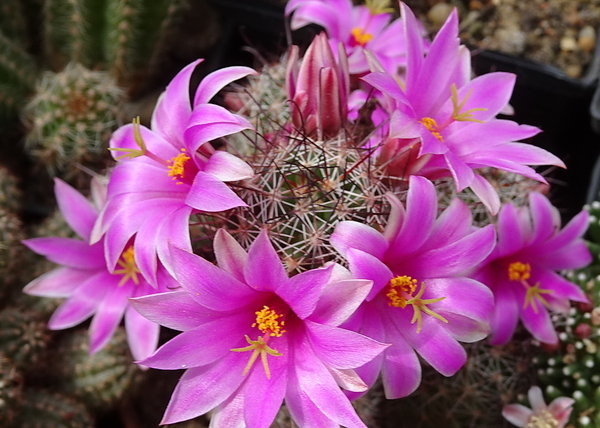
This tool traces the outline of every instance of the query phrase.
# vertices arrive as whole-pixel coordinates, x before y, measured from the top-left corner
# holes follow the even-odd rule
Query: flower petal
[[[530,418],[533,414],[532,410],[522,405],[518,404],[510,404],[504,406],[502,412],[503,417],[509,421],[512,424],[518,427],[525,427]]]
[[[208,173],[225,182],[242,180],[250,178],[254,175],[253,169],[245,162],[236,156],[224,151],[216,150],[211,156],[205,166],[204,172]]]
[[[129,303],[128,298],[131,294],[131,285],[127,284],[120,286],[113,279],[113,283],[103,285],[109,289],[98,306],[89,328],[90,342],[90,354],[96,353],[107,344],[123,318],[124,313]]]
[[[244,268],[244,275],[247,284],[259,291],[275,291],[281,286],[288,283],[289,279],[287,274],[278,255],[270,241],[266,231],[262,230],[249,249],[247,262]]]
[[[309,319],[318,323],[333,326],[338,326],[348,319],[364,301],[372,287],[372,281],[368,280],[353,279],[351,280],[343,280],[329,283],[324,287],[315,309],[310,316]]]
[[[155,352],[158,345],[160,328],[159,325],[145,318],[136,311],[133,307],[129,306],[126,310],[125,315],[125,327],[130,350],[135,361],[138,361],[148,357]]]
[[[57,298],[64,297],[69,297],[79,285],[88,279],[91,275],[90,271],[76,269],[65,267],[58,267],[42,275],[29,283],[23,290],[23,292],[30,295],[48,297],[53,297]]]
[[[315,309],[321,295],[323,288],[325,287],[331,276],[334,265],[330,264],[329,266],[310,270],[297,274],[277,288],[277,293],[290,307],[300,319],[304,319],[311,315]]]
[[[53,237],[41,237],[29,239],[22,241],[27,247],[39,254],[43,255],[49,260],[55,263],[76,269],[97,270],[102,270],[104,267],[104,258],[101,244],[90,245],[83,241],[71,238]]]
[[[202,79],[195,93],[193,105],[195,107],[201,104],[207,103],[223,88],[234,81],[245,77],[249,75],[256,75],[257,73],[254,69],[247,67],[237,66],[223,68],[210,73]]]
[[[87,242],[89,241],[94,224],[98,216],[98,213],[93,205],[80,193],[75,189],[60,179],[55,178],[55,193],[59,209],[68,225],[81,237]]]
[[[331,234],[330,241],[333,246],[341,255],[345,257],[348,249],[353,248],[367,253],[379,259],[383,258],[383,256],[388,247],[388,243],[382,234],[373,228],[365,224],[354,221],[342,221],[337,224],[333,233]]]
[[[184,202],[191,207],[201,211],[210,212],[215,212],[224,211],[233,208],[243,206],[247,206],[245,202],[241,199],[225,184],[220,180],[212,175],[199,171],[194,179],[192,187]]]
[[[245,281],[243,272],[248,257],[246,252],[240,244],[224,229],[219,229],[216,234],[213,243],[215,257],[217,261],[218,266],[233,276],[241,282]]]

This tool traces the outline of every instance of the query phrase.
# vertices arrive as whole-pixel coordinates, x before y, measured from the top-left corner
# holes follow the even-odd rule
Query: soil
[[[596,44],[597,31],[600,24],[600,0],[451,0],[446,2],[438,0],[404,0],[419,15],[427,30],[434,34],[454,6],[459,10],[461,26],[461,37],[464,43],[476,48],[496,50],[557,67],[571,78],[583,77],[591,61]]]

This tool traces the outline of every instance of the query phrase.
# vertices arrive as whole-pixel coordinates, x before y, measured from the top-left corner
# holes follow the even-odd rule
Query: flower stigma
[[[424,117],[418,122],[424,125],[427,130],[431,132],[431,134],[441,142],[444,142],[444,140],[440,133],[440,129],[437,123],[433,118],[428,117]]]
[[[423,281],[419,290],[416,296],[412,296],[417,287],[417,280],[409,276],[398,276],[390,279],[388,290],[386,296],[389,300],[387,305],[397,307],[404,308],[408,305],[412,305],[414,313],[410,324],[417,322],[417,333],[420,333],[422,326],[422,312],[423,312],[445,323],[449,321],[426,306],[426,305],[438,302],[446,298],[442,297],[431,299],[421,299],[426,287]]]
[[[118,269],[112,272],[112,274],[119,274],[124,275],[118,285],[120,287],[125,284],[130,277],[137,286],[139,283],[139,279],[137,275],[140,271],[135,262],[134,255],[134,251],[133,246],[129,246],[122,254],[118,264],[122,269]]]
[[[373,15],[376,15],[386,13],[393,13],[394,9],[390,5],[390,0],[366,0],[365,5]]]
[[[191,159],[186,153],[186,150],[182,148],[180,153],[176,156],[169,160],[167,168],[169,169],[168,176],[173,177],[173,180],[179,179],[183,179],[185,174],[185,165],[187,161]],[[175,184],[183,184],[180,180]]]
[[[472,92],[473,88],[471,87],[461,102],[459,104],[458,97],[457,88],[455,82],[451,86],[452,93],[451,98],[453,106],[453,110],[452,117],[455,121],[467,121],[479,123],[484,123],[483,121],[473,118],[472,112],[483,111],[487,111],[487,108],[475,108],[469,109],[463,112],[460,111],[464,106],[469,98]]]
[[[531,416],[525,428],[556,428],[559,426],[558,422],[548,410],[544,409],[537,413]]]
[[[260,310],[255,312],[256,320],[251,327],[256,327],[266,336],[258,336],[258,339],[254,341],[245,335],[246,341],[251,345],[241,348],[229,349],[234,352],[240,352],[253,351],[242,375],[246,375],[253,366],[259,355],[261,359],[266,376],[270,379],[270,371],[267,358],[267,354],[274,356],[281,356],[283,354],[272,348],[267,345],[270,337],[281,337],[286,331],[281,328],[285,325],[285,321],[280,319],[284,316],[275,312],[266,305]]]
[[[125,152],[125,154],[117,157],[115,160],[120,160],[125,158],[132,159],[145,155],[147,153],[147,149],[144,141],[141,135],[140,126],[140,117],[138,116],[132,120],[133,128],[133,132],[134,140],[139,149],[119,148],[109,148],[109,150]]]
[[[362,47],[364,47],[369,41],[373,39],[373,35],[367,32],[365,32],[359,27],[355,27],[351,32],[355,42]]]
[[[508,276],[510,281],[518,281],[525,287],[526,291],[523,308],[526,309],[530,304],[535,314],[537,314],[538,310],[536,302],[536,298],[544,307],[549,307],[547,300],[541,295],[546,294],[550,294],[554,292],[554,290],[540,289],[540,284],[539,282],[532,286],[528,281],[531,275],[531,267],[529,263],[523,263],[518,261],[511,263],[508,267]]]

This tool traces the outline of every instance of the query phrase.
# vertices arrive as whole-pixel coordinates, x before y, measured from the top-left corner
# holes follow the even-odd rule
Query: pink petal
[[[536,413],[547,408],[546,404],[544,400],[542,391],[540,387],[536,386],[532,386],[528,391],[528,399],[534,413]]]
[[[246,281],[243,274],[244,266],[247,262],[247,253],[239,243],[224,229],[219,229],[217,232],[213,241],[214,251],[218,266],[233,276],[241,282]]]
[[[520,404],[510,404],[503,407],[502,413],[503,417],[509,421],[512,424],[518,427],[525,427],[530,418],[533,414],[532,410]]]
[[[309,319],[318,323],[334,326],[338,326],[348,319],[356,310],[365,299],[372,287],[372,281],[355,279],[357,280],[344,280],[330,283],[325,286],[314,310]]]
[[[290,307],[300,319],[304,319],[312,314],[316,307],[324,287],[330,279],[334,265],[330,264],[329,266],[302,272],[285,281],[282,285],[277,288],[277,293]]]
[[[525,245],[524,238],[520,225],[519,218],[517,212],[512,204],[505,204],[500,211],[498,217],[498,233],[497,254],[500,256],[504,256],[512,254],[518,251]]]
[[[258,73],[253,69],[248,67],[238,66],[234,66],[230,67],[226,67],[213,72],[203,78],[196,91],[194,98],[193,107],[207,103],[223,88],[234,81],[245,77],[249,75],[255,75]]]
[[[68,225],[81,237],[87,242],[90,238],[91,232],[98,215],[98,213],[92,204],[80,193],[68,184],[55,177],[55,193],[59,209]]]
[[[160,328],[159,325],[141,316],[135,309],[130,306],[126,309],[125,316],[125,327],[127,334],[128,343],[134,360],[138,361],[148,357],[155,352],[158,345]]]
[[[178,73],[169,84],[159,100],[152,117],[152,129],[164,138],[176,145],[183,146],[183,135],[191,114],[191,102],[189,97],[190,83],[190,78],[196,67],[196,66],[204,60],[200,59],[189,64]]]
[[[511,285],[506,281],[498,281],[493,288],[495,300],[495,306],[490,326],[492,330],[492,334],[490,340],[490,344],[495,345],[502,345],[507,343],[511,338],[516,328],[517,323],[519,319],[519,305]]]
[[[330,238],[330,241],[334,248],[343,256],[345,256],[349,248],[353,248],[369,254],[379,259],[383,258],[383,256],[388,247],[388,243],[381,233],[369,226],[365,224],[353,221],[341,221],[336,225],[335,229]]]
[[[205,307],[217,311],[226,311],[239,309],[252,303],[259,297],[257,292],[247,285],[237,280],[232,276],[199,256],[175,247],[171,247],[171,260],[173,268],[176,273],[178,281],[196,302]]]
[[[309,428],[339,428],[339,423],[333,421],[322,412],[310,399],[300,383],[296,368],[292,365],[289,376],[285,399],[288,408],[293,419],[298,426]]]
[[[89,278],[79,286],[67,300],[60,305],[58,309],[54,312],[48,323],[48,328],[52,330],[59,330],[69,328],[79,324],[91,316],[97,310],[98,306],[104,297],[107,291],[107,281],[109,285],[114,282],[109,273],[103,272],[99,272]]]
[[[473,179],[469,187],[480,200],[491,214],[496,215],[500,209],[501,205],[500,199],[496,189],[484,178],[478,174],[474,174]]]
[[[244,276],[248,285],[259,291],[275,291],[281,286],[288,283],[289,279],[278,255],[270,241],[266,231],[262,230],[259,235],[249,248],[247,263],[244,268]]]
[[[194,328],[181,333],[160,347],[154,354],[143,360],[139,363],[149,367],[165,370],[173,370],[185,368],[190,368],[208,365],[223,358],[230,353],[232,348],[244,347],[248,345],[244,339],[243,331],[248,329],[252,323],[254,314],[248,310],[247,316],[241,315],[222,316]],[[241,371],[237,374],[242,375]]]
[[[24,293],[35,296],[54,297],[69,297],[80,284],[87,280],[90,276],[90,272],[86,270],[82,270],[65,267],[58,267],[42,275],[29,283],[23,290]]]
[[[306,320],[305,323],[310,341],[316,356],[326,365],[340,369],[349,369],[359,367],[372,360],[378,355],[386,349],[388,345],[378,342],[363,335],[347,330],[336,327],[328,326],[316,323]]]
[[[208,173],[225,182],[242,180],[250,178],[254,175],[253,169],[245,162],[236,156],[226,152],[217,150],[211,156],[205,167],[204,172]]]
[[[247,206],[245,202],[238,197],[227,185],[217,178],[209,174],[199,171],[194,180],[192,188],[186,198],[185,203],[191,207],[201,211],[210,212],[215,212],[224,211],[236,207]]]
[[[536,298],[537,314],[533,309],[531,303],[525,309],[521,307],[520,312],[520,317],[525,327],[533,336],[535,338],[542,342],[552,344],[558,343],[558,335],[552,323],[549,315],[545,307]],[[524,302],[524,297],[524,293],[519,293],[523,295],[523,296],[519,301]]]
[[[106,284],[109,288],[106,294],[98,306],[95,314],[92,320],[89,331],[90,339],[90,354],[93,354],[101,349],[107,344],[123,318],[124,313],[129,304],[128,298],[131,294],[131,286],[126,284],[120,287],[114,280],[113,284]]]
[[[78,269],[97,270],[104,268],[104,259],[102,251],[102,245],[98,244],[90,245],[83,241],[77,239],[56,237],[42,237],[40,238],[34,238],[22,241],[27,247],[51,261],[58,264]]]
[[[205,366],[188,369],[181,377],[172,395],[160,425],[171,424],[192,419],[213,409],[229,397],[235,391],[245,378],[241,374],[247,362],[248,356],[237,352],[229,352],[223,358]]]
[[[131,306],[143,316],[153,322],[174,330],[183,331],[189,330],[206,323],[221,315],[218,313],[207,309],[197,303],[193,300],[188,292],[183,290],[153,294],[130,299]]]
[[[380,260],[368,254],[358,250],[350,249],[347,253],[346,259],[348,260],[352,274],[359,279],[367,279],[373,281],[373,286],[369,294],[366,299],[368,301],[372,300],[389,282],[394,276],[393,272],[389,268],[389,267]]]

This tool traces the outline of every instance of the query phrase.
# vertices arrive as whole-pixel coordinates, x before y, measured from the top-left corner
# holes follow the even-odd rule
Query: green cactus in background
[[[19,278],[18,271],[23,261],[24,249],[20,241],[24,238],[21,221],[14,213],[0,206],[0,308],[5,305],[12,294],[16,291],[15,287]]]
[[[588,246],[593,256],[593,262],[585,268],[563,273],[568,280],[580,285],[590,300],[589,304],[578,303],[571,308],[568,314],[554,314],[552,318],[559,334],[560,344],[554,349],[549,349],[534,360],[538,373],[540,385],[549,399],[561,396],[571,397],[575,400],[574,409],[570,420],[575,428],[586,428],[600,426],[600,350],[600,202],[596,201],[584,208],[590,213],[590,222],[587,234]]]
[[[21,374],[6,356],[0,353],[0,426],[13,426],[14,420],[23,404],[23,382]]]
[[[6,357],[17,370],[23,371],[36,363],[49,341],[49,336],[46,326],[46,322],[39,319],[36,313],[13,308],[6,308],[0,312],[0,354]]]
[[[89,428],[94,426],[93,419],[86,408],[85,405],[70,397],[58,393],[43,389],[29,389],[24,392],[23,403],[21,410],[13,422],[12,428]]]
[[[30,131],[26,140],[26,146],[39,162],[44,164],[50,171],[64,170],[71,177],[78,171],[77,165],[88,164],[108,156],[106,148],[111,132],[116,126],[117,108],[123,97],[123,92],[106,72],[89,70],[79,64],[71,63],[61,73],[45,72],[36,89],[36,94],[24,109],[24,113],[30,126]]]

